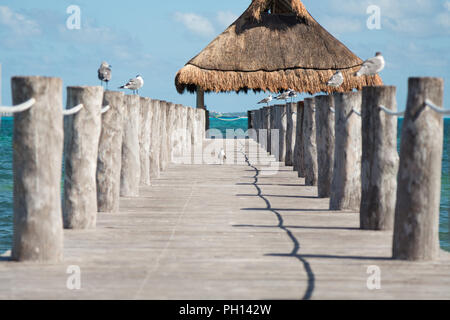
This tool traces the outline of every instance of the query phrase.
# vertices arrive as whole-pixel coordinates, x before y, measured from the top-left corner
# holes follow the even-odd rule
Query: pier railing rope
[[[439,107],[430,100],[428,99],[425,100],[425,105],[429,107],[431,109],[437,113],[441,115],[450,115],[450,110],[442,109],[444,108]]]
[[[68,116],[76,114],[84,108],[84,105],[82,104],[80,104],[72,108],[63,110],[63,116]]]
[[[231,122],[236,121],[242,119],[246,119],[249,117],[240,117],[233,119],[225,119],[217,117],[218,118],[214,118],[217,120]]]
[[[450,115],[450,110],[444,109],[438,106],[428,99],[426,99],[424,103],[424,104],[432,110],[439,114],[444,116],[446,115]],[[379,105],[379,109],[387,114],[387,115],[392,116],[403,116],[405,115],[405,111],[398,112],[394,112],[382,105]]]
[[[0,114],[5,113],[13,114],[15,113],[19,113],[27,110],[33,106],[36,102],[37,101],[33,98],[32,98],[27,101],[21,104],[14,106],[10,107],[4,106],[0,106]]]
[[[379,109],[387,114],[387,115],[392,116],[404,116],[405,112],[404,111],[400,112],[396,112],[392,111],[384,106],[383,105],[379,105]]]
[[[108,106],[103,107],[101,111],[101,114],[103,114],[109,111],[110,109],[110,105],[106,105]]]

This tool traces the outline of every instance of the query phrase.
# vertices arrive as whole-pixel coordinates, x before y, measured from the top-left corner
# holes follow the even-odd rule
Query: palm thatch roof
[[[358,78],[353,75],[362,63],[360,59],[322,27],[308,12],[300,0],[253,0],[249,7],[236,21],[214,40],[199,54],[191,60],[177,73],[175,82],[178,93],[186,91],[195,92],[199,88],[206,92],[249,91],[247,90],[277,92],[288,89],[313,94],[318,92],[349,91],[371,85],[382,85],[380,76]],[[338,88],[327,87],[326,82],[338,69],[343,71],[345,78],[344,84]]]

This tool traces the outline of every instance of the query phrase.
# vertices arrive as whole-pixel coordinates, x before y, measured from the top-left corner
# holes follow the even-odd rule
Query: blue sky
[[[102,60],[108,61],[113,67],[113,78],[110,88],[116,88],[135,75],[141,73],[146,83],[141,95],[191,106],[195,105],[195,96],[187,93],[180,95],[175,91],[174,80],[176,72],[228,26],[248,7],[250,0],[207,1],[203,0],[188,1],[184,0],[156,1],[133,0],[128,3],[114,0],[77,1],[53,0],[0,0],[0,60],[3,70],[3,104],[11,105],[10,77],[14,75],[41,75],[62,77],[65,85],[99,85],[96,72]],[[400,111],[405,107],[407,91],[407,78],[411,76],[436,76],[445,78],[445,104],[449,109],[450,87],[448,79],[450,68],[450,0],[303,0],[305,5],[316,20],[360,57],[365,59],[373,56],[376,51],[382,51],[387,61],[387,67],[381,74],[385,84],[398,86],[397,97]],[[254,109],[256,104],[265,94],[210,94],[206,96],[206,103],[210,109],[221,112]],[[69,30],[66,26],[67,15],[66,10],[69,5],[78,5],[81,10],[81,30]],[[369,30],[365,24],[369,16],[366,12],[368,5],[378,5],[381,9],[381,30]]]

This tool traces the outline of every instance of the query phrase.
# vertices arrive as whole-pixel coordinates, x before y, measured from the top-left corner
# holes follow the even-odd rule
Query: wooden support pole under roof
[[[197,97],[196,104],[197,108],[205,109],[204,96],[204,90],[202,88],[198,87],[197,88]]]

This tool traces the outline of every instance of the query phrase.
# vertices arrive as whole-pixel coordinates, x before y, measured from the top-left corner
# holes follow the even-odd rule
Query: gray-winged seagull
[[[257,103],[260,104],[265,104],[263,103],[267,104],[268,107],[269,101],[270,103],[273,99],[272,95],[271,94],[266,98],[265,98],[259,102]]]
[[[375,57],[369,59],[364,62],[361,67],[359,71],[355,73],[355,76],[363,76],[361,75],[373,76],[377,74],[383,70],[385,66],[385,62],[384,58],[381,53],[382,52],[377,52]]]
[[[121,89],[127,89],[132,90],[134,94],[139,94],[139,89],[141,89],[143,87],[144,83],[144,79],[139,75],[135,77],[137,78],[131,79],[128,82],[128,83],[118,88]]]
[[[99,69],[98,70],[98,77],[101,82],[102,86],[104,81],[106,84],[106,88],[108,87],[108,83],[111,79],[112,78],[111,69],[113,67],[106,62],[102,62],[102,63]]]
[[[344,81],[344,77],[342,72],[341,71],[337,71],[329,80],[327,83],[328,86],[334,87],[338,87],[342,85]]]

